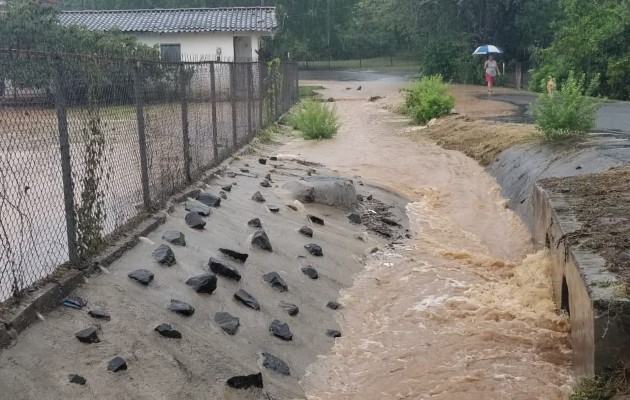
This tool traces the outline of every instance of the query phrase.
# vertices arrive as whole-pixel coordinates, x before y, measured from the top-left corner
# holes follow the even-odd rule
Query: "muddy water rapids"
[[[345,307],[338,318],[344,336],[337,341],[330,354],[321,357],[309,369],[302,383],[309,399],[490,399],[565,399],[573,385],[568,319],[557,312],[552,300],[548,258],[545,252],[534,252],[528,232],[517,216],[509,210],[497,184],[477,163],[460,153],[444,150],[426,138],[404,118],[384,109],[383,103],[394,103],[398,94],[394,83],[364,82],[362,91],[346,90],[347,83],[325,82],[324,97],[333,96],[343,124],[338,136],[329,141],[309,142],[297,140],[286,145],[282,152],[325,164],[340,171],[380,184],[398,192],[410,200],[406,210],[415,236],[410,242],[378,254],[356,278],[354,285],[340,294]],[[371,104],[366,98],[386,95],[386,101]]]

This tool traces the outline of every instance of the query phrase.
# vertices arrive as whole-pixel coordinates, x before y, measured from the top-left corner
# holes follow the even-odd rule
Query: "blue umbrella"
[[[478,47],[473,54],[474,55],[499,54],[504,52],[499,48],[496,46],[487,44]]]

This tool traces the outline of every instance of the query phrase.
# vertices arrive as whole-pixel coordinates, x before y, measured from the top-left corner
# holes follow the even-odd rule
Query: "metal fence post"
[[[247,66],[247,107],[248,129],[248,134],[251,136],[254,130],[253,127],[252,115],[253,109],[253,70],[252,63],[248,63]]]
[[[237,63],[230,63],[230,96],[232,115],[232,123],[233,145],[234,150],[238,148],[238,140],[237,117]]]
[[[145,132],[144,105],[144,90],[141,71],[142,69],[142,64],[138,61],[133,65],[134,91],[134,99],[136,110],[137,123],[141,172],[141,176],[143,195],[143,204],[146,211],[150,210],[150,197],[149,180],[148,167],[147,148]]]
[[[266,90],[265,89],[265,79],[264,75],[265,71],[265,63],[261,61],[259,64],[259,130],[264,128],[264,100]]]
[[[274,94],[273,98],[274,104],[274,123],[278,120],[280,116],[280,111],[279,109],[280,105],[279,98],[281,94],[280,91],[281,91],[280,82],[278,78],[281,76],[281,66],[277,65],[274,69],[273,76]]]
[[[187,72],[183,62],[180,66],[179,76],[180,78],[181,102],[182,126],[183,152],[185,178],[187,182],[192,182],[191,173],[191,161],[190,150],[189,129],[188,110],[187,87]]]
[[[218,164],[219,162],[218,147],[218,131],[217,114],[217,110],[216,87],[215,64],[213,61],[210,65],[211,91],[211,97],[212,119],[212,137],[214,156],[215,163]]]
[[[54,83],[55,97],[58,125],[60,150],[65,214],[68,247],[69,261],[74,264],[79,262],[77,236],[77,219],[74,200],[74,186],[72,176],[71,155],[67,116],[67,105],[64,87],[65,78],[64,75],[64,67],[60,57],[56,57],[55,61],[56,73]]]

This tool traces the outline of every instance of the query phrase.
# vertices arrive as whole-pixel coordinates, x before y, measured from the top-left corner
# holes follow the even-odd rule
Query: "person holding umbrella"
[[[487,83],[488,89],[488,93],[493,93],[493,88],[496,81],[496,77],[500,75],[500,71],[497,63],[494,59],[493,54],[499,54],[503,52],[497,47],[493,45],[484,45],[477,48],[473,54],[474,55],[489,55],[488,60],[484,63],[485,77]]]

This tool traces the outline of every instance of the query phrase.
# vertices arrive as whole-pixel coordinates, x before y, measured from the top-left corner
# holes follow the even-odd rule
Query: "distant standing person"
[[[497,76],[500,75],[499,69],[497,63],[491,54],[488,59],[484,65],[485,72],[485,76],[488,88],[488,93],[493,93],[493,89]]]

